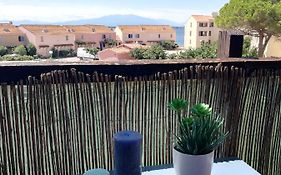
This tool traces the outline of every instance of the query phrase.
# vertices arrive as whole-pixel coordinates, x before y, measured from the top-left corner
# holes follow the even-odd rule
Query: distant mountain
[[[58,24],[97,24],[109,26],[126,25],[137,25],[142,24],[149,25],[158,24],[156,25],[166,24],[174,26],[181,26],[181,25],[175,22],[167,20],[161,19],[153,19],[139,16],[133,15],[108,15],[110,16],[99,17],[101,18],[86,19],[71,21],[63,22]]]
[[[71,25],[88,24],[96,24],[109,26],[126,25],[137,25],[141,24],[148,25],[162,25],[164,24],[174,26],[183,26],[183,24],[181,24],[171,21],[163,19],[155,19],[149,18],[133,15],[110,15],[108,16],[104,16],[99,18],[85,19],[69,21],[54,23],[31,21],[25,20],[27,21],[15,21],[14,23],[15,25],[24,24],[54,24],[65,25],[67,24]]]
[[[14,25],[29,24],[49,24],[51,23],[45,22],[35,21],[27,20],[23,20],[21,21],[12,21]]]

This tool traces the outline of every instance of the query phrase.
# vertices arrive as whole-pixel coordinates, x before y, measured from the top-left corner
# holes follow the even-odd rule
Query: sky
[[[85,19],[96,18],[104,16],[117,14],[124,15],[131,14],[156,19],[165,19],[179,23],[184,23],[191,14],[203,14],[207,15],[219,10],[223,5],[230,0],[0,0],[0,22],[5,20],[14,21],[29,20],[47,22],[60,22],[81,19]]]

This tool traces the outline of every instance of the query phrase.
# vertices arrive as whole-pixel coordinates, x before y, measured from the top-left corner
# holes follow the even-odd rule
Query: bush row
[[[22,45],[20,45],[16,47],[11,49],[11,51],[8,50],[10,49],[4,46],[0,46],[0,56],[3,56],[11,53],[11,52],[15,54],[17,54],[23,56],[25,55],[32,56],[36,55],[37,51],[36,47],[32,44],[31,43],[26,46]]]
[[[1,57],[0,56],[0,61],[24,61],[33,60],[34,58],[33,56],[23,55],[24,56],[18,55],[5,55]]]

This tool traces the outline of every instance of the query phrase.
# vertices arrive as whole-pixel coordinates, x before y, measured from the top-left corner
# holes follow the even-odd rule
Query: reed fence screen
[[[21,81],[14,84],[0,84],[0,174],[5,175],[25,174],[30,175],[44,174],[48,175],[81,174],[89,169],[96,168],[113,169],[114,163],[112,138],[114,133],[123,130],[132,130],[139,131],[143,136],[143,165],[146,166],[172,163],[173,134],[177,126],[175,113],[167,109],[167,105],[173,98],[183,98],[188,100],[191,106],[196,103],[203,102],[210,104],[216,112],[225,118],[225,130],[229,131],[230,135],[225,143],[216,150],[215,157],[237,157],[243,160],[264,175],[281,175],[281,138],[280,134],[281,128],[280,106],[281,94],[281,70],[258,70],[251,72],[241,68],[225,67],[218,65],[217,67],[207,66],[193,66],[182,70],[149,76],[137,77],[116,76],[104,75],[96,73],[89,75],[73,70],[69,71],[58,71],[42,74],[40,80],[29,76],[26,81]]]

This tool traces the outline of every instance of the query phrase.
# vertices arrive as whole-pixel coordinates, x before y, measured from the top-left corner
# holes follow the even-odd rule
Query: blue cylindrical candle
[[[123,131],[116,133],[114,136],[114,155],[115,165],[114,174],[117,175],[141,175],[141,151],[142,145],[141,147],[142,141],[142,137],[140,133],[132,131]]]

